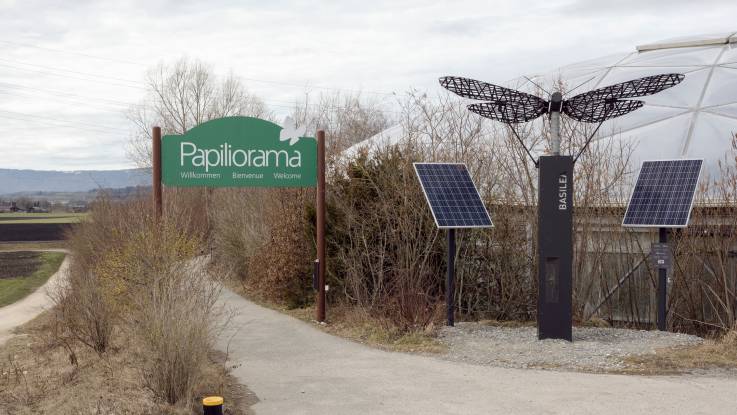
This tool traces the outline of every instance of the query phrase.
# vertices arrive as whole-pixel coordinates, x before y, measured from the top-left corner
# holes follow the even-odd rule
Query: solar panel
[[[438,228],[462,228],[491,227],[492,223],[489,215],[472,180],[465,164],[459,163],[414,163],[414,167]]]
[[[624,217],[623,226],[674,227],[685,227],[689,219],[695,192],[702,165],[702,160],[686,159],[688,160],[670,160],[648,161],[643,162]]]

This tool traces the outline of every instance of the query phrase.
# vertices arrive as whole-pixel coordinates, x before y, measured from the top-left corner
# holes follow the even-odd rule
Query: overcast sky
[[[146,70],[159,62],[170,63],[184,56],[205,61],[218,73],[235,72],[250,90],[262,97],[275,113],[282,115],[307,91],[318,92],[333,89],[358,90],[391,101],[391,92],[402,93],[413,87],[438,93],[437,76],[455,74],[501,83],[519,75],[545,72],[567,64],[615,53],[633,51],[636,45],[679,36],[737,31],[737,0],[636,0],[499,1],[481,0],[431,1],[374,0],[370,1],[210,0],[83,1],[0,0],[0,168],[56,169],[61,170],[133,168],[125,150],[132,129],[123,112],[145,96],[143,81]]]

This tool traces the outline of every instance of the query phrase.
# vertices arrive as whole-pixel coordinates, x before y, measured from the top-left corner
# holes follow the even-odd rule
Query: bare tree
[[[294,112],[294,118],[299,124],[313,122],[315,127],[326,131],[328,149],[328,155],[334,155],[348,147],[382,131],[395,122],[391,111],[386,109],[382,100],[375,98],[366,98],[360,93],[347,94],[339,92],[320,94],[316,97],[306,92],[304,99],[297,103]]]
[[[183,134],[191,128],[211,119],[229,116],[241,115],[265,118],[269,116],[268,110],[261,99],[248,92],[240,80],[232,73],[222,79],[216,76],[209,66],[199,61],[190,61],[184,58],[170,65],[160,64],[148,72],[146,81],[148,92],[142,102],[131,107],[127,113],[127,117],[136,127],[130,142],[129,157],[142,167],[149,167],[151,158],[151,130],[154,125],[161,126],[164,134]]]

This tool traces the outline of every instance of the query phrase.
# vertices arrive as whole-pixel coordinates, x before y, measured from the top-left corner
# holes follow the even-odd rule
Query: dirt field
[[[52,252],[38,252],[22,251],[20,252],[0,252],[0,307],[13,303],[23,298],[31,293],[46,282],[51,275],[58,269],[64,257],[64,253]]]
[[[0,222],[0,241],[4,242],[15,241],[51,241],[62,240],[68,228],[74,224],[62,223],[24,223]]]
[[[14,241],[18,242],[27,241],[55,241],[64,239],[64,235],[69,228],[84,218],[87,214],[73,213],[0,213],[0,242],[5,242]]]
[[[39,268],[42,263],[41,254],[40,252],[2,252],[0,255],[0,264],[2,264],[2,269],[0,272],[0,279],[8,279],[22,277],[27,277],[34,273]]]

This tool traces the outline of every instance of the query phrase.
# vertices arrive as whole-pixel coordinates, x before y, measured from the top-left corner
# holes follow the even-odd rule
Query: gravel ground
[[[513,368],[544,368],[566,370],[578,370],[600,372],[610,371],[624,368],[623,359],[628,356],[655,353],[655,349],[698,344],[704,340],[696,336],[676,333],[609,328],[582,327],[573,329],[573,343],[562,340],[537,340],[537,327],[517,327],[513,328],[492,326],[478,323],[457,323],[455,327],[443,327],[438,338],[449,347],[448,352],[441,357],[447,360],[494,366]]]

